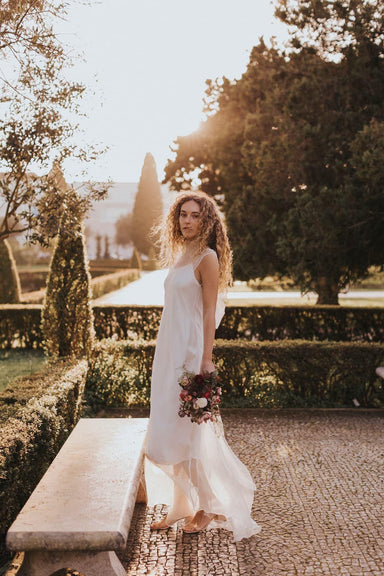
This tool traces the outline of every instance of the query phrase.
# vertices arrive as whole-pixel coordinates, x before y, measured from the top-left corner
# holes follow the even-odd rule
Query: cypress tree
[[[49,355],[58,356],[79,356],[88,355],[91,350],[94,332],[93,325],[93,315],[90,302],[91,298],[90,277],[82,219],[66,208],[62,216],[54,250],[47,282],[47,287],[42,316],[42,326],[45,350]]]
[[[0,304],[4,304],[19,303],[21,294],[19,277],[15,261],[13,256],[11,247],[7,240],[0,240]]]
[[[150,236],[150,232],[153,226],[161,216],[163,212],[163,206],[160,185],[158,179],[155,161],[151,153],[147,153],[145,157],[134,205],[132,221],[132,234],[133,242],[139,252],[148,256],[153,245]]]

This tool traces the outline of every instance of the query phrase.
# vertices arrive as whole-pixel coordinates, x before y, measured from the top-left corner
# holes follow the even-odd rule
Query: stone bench
[[[25,551],[24,560],[17,576],[49,576],[61,568],[77,570],[86,576],[127,576],[115,552],[125,549],[135,502],[147,502],[146,490],[143,470],[144,458],[144,446],[148,419],[99,419],[81,419],[74,429],[7,533],[7,547],[13,551]]]

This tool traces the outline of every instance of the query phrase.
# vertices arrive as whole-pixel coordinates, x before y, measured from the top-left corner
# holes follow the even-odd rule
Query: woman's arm
[[[200,372],[212,372],[215,368],[212,359],[212,353],[215,334],[215,314],[218,291],[219,271],[219,266],[216,254],[209,254],[202,259],[196,270],[200,282],[202,286],[203,316],[203,337],[204,345],[202,358]]]

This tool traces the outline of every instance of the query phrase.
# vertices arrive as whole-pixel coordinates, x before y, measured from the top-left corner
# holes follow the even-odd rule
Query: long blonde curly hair
[[[167,216],[157,228],[156,233],[160,247],[160,262],[165,267],[173,264],[184,247],[184,239],[180,228],[179,219],[182,205],[187,202],[193,200],[200,206],[201,231],[196,246],[196,256],[201,253],[208,247],[216,252],[219,264],[219,291],[224,293],[232,281],[232,252],[230,247],[225,225],[216,203],[213,198],[200,191],[180,193],[170,208]]]

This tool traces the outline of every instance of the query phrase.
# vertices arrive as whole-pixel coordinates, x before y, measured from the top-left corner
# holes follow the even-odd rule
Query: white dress
[[[193,424],[188,417],[182,418],[178,416],[180,387],[177,380],[184,368],[199,373],[203,349],[203,322],[202,289],[194,273],[196,267],[207,254],[216,252],[207,248],[193,263],[171,268],[165,281],[165,302],[159,330],[152,372],[151,395],[151,408],[146,450],[147,457],[174,480],[174,500],[168,515],[168,523],[200,510],[218,515],[219,519],[208,526],[227,528],[233,532],[234,541],[259,533],[260,528],[250,516],[255,486],[246,467],[231,450],[223,434],[218,435],[212,422]],[[217,310],[216,323],[220,322],[223,312]]]

